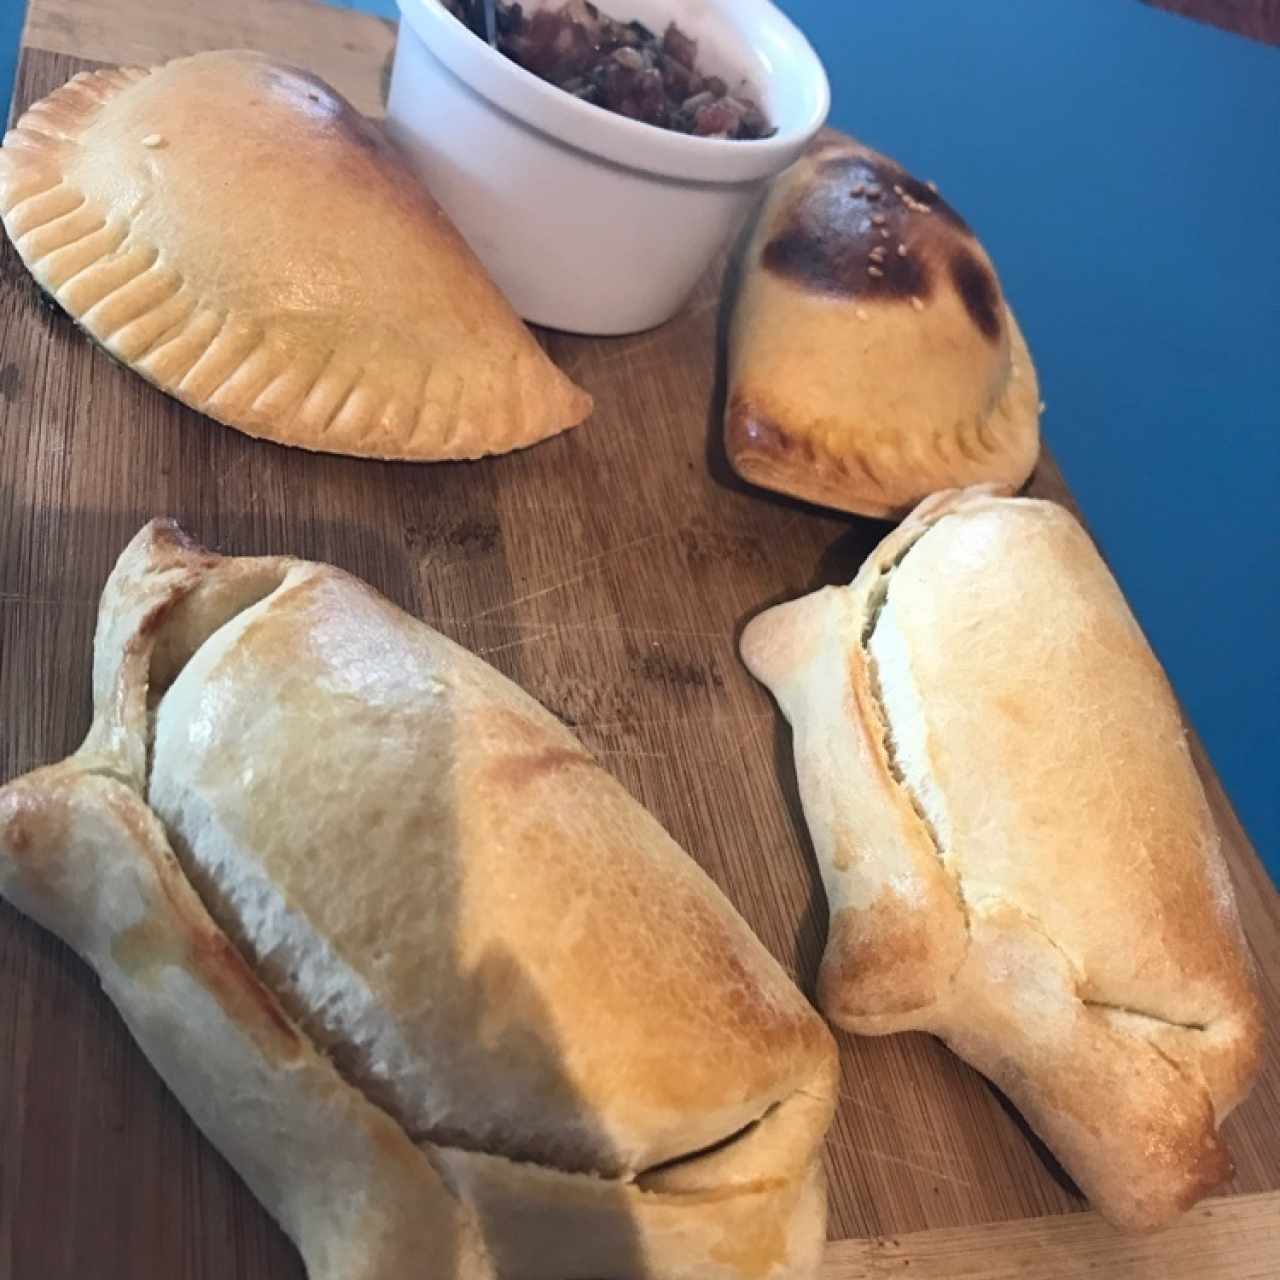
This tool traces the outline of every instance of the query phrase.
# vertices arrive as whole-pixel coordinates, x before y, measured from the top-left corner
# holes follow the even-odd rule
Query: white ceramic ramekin
[[[744,76],[778,132],[766,140],[736,141],[690,137],[636,122],[579,100],[526,71],[478,39],[435,0],[398,0],[402,18],[391,80],[388,127],[520,314],[532,322],[575,332],[602,335],[635,332],[659,324],[677,312],[714,256],[739,225],[764,183],[796,159],[825,120],[830,102],[828,81],[818,57],[799,30],[767,0],[604,0],[602,11],[622,21],[637,19],[660,33],[671,18],[699,44],[699,68],[735,84]],[[530,10],[563,0],[535,0]]]

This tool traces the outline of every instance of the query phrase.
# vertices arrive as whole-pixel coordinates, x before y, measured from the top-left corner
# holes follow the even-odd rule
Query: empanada
[[[820,1150],[835,1096],[835,1050],[828,1030],[712,882],[549,713],[490,667],[337,569],[282,558],[220,559],[157,521],[136,536],[104,588],[94,652],[94,725],[78,754],[0,789],[0,892],[84,956],[166,1082],[299,1246],[313,1280],[404,1280],[411,1278],[778,1280],[813,1276],[822,1250],[826,1209]]]
[[[1039,390],[1029,352],[984,249],[965,222],[934,190],[889,159],[848,138],[829,138],[777,179],[764,206],[747,251],[732,318],[725,428],[726,452],[735,471],[752,483],[837,509],[878,517],[898,515],[932,492],[985,481],[1016,489],[1031,473],[1039,451]]]
[[[186,404],[251,435],[313,450],[411,460],[470,458],[529,445],[582,421],[592,400],[550,362],[459,235],[382,133],[318,78],[251,52],[212,52],[177,60],[152,70],[129,68],[83,73],[29,109],[7,135],[0,156],[0,213],[9,236],[39,285],[116,358]]]
[[[928,500],[879,546],[848,588],[830,588],[764,612],[746,627],[740,646],[749,669],[772,689],[791,725],[801,799],[825,880],[831,924],[820,980],[820,1004],[838,1025],[866,1035],[914,1029],[934,1032],[1008,1094],[1102,1213],[1126,1228],[1157,1227],[1228,1177],[1232,1167],[1217,1126],[1249,1090],[1260,1060],[1261,1014],[1219,839],[1167,681],[1113,579],[1085,532],[1062,507],[973,490]]]

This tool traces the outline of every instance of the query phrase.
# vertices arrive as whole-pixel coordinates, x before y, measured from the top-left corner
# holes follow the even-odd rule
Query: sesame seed
[[[870,265],[867,269],[869,275],[878,278],[883,277],[884,273],[883,270],[876,266]]]
[[[164,141],[163,137],[155,132],[146,136],[142,140],[142,146],[149,148],[155,148],[161,146]]]
[[[938,185],[934,180],[927,180],[925,185],[936,194],[939,190]]]
[[[867,198],[871,200],[878,200],[882,192],[881,187],[875,184],[870,184],[866,190]]]
[[[885,215],[877,213],[872,216],[872,221],[875,225],[880,226],[884,225],[886,219]]]
[[[1039,412],[1044,413],[1046,409],[1046,403],[1042,400],[1039,404]]]
[[[882,227],[879,232],[881,239],[887,240],[891,238],[891,234],[887,227]]]
[[[865,321],[869,319],[869,313],[864,308],[858,307],[855,312],[857,318],[861,321]]]
[[[913,296],[911,299],[911,304],[914,309],[919,312],[924,310],[924,305],[921,299],[918,297]]]
[[[885,249],[881,246],[877,246],[869,251],[869,257],[874,261],[878,263],[883,261],[885,254]]]
[[[894,192],[900,196],[904,195],[904,190],[901,184],[895,183],[893,187]]]
[[[907,247],[905,243],[899,242],[897,249],[898,256],[903,257],[907,257]]]

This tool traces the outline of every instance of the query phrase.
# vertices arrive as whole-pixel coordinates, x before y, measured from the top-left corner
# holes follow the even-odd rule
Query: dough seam
[[[1150,1011],[1136,1008],[1128,1005],[1089,998],[1081,1000],[1084,1007],[1121,1014],[1146,1020],[1161,1026],[1179,1030],[1202,1033],[1210,1029],[1212,1022],[1181,1022]]]
[[[217,905],[202,889],[202,877],[191,874],[181,854],[185,843],[150,803],[157,714],[161,702],[187,666],[228,627],[247,612],[291,588],[289,570],[262,585],[261,589],[236,599],[236,607],[229,612],[219,611],[209,626],[198,631],[198,639],[180,661],[166,667],[162,680],[152,680],[152,670],[167,627],[173,624],[174,611],[199,596],[199,585],[170,604],[157,619],[156,633],[141,684],[148,710],[145,725],[145,772],[141,781],[103,759],[84,770],[123,784],[135,793],[159,826],[178,871],[215,926],[286,1015],[299,1036],[315,1054],[327,1058],[338,1077],[372,1107],[384,1113],[414,1147],[425,1154],[454,1151],[501,1159],[513,1166],[522,1166],[560,1176],[589,1178],[648,1195],[667,1197],[699,1193],[644,1188],[640,1180],[670,1171],[713,1154],[726,1153],[749,1136],[787,1100],[807,1092],[801,1088],[766,1104],[757,1115],[731,1132],[688,1151],[618,1175],[608,1175],[488,1150],[481,1146],[437,1141],[430,1131],[417,1131],[402,1121],[393,1108],[367,1090],[357,1075],[352,1074],[306,1028],[307,1018],[291,1010],[280,992],[262,976],[259,959],[222,923]],[[734,1187],[735,1193],[746,1193],[776,1184],[780,1178],[758,1178]],[[282,905],[292,913],[300,910],[281,896]],[[299,913],[309,929],[312,923]]]
[[[1213,1104],[1212,1095],[1203,1082],[1189,1074],[1187,1064],[1170,1055],[1152,1038],[1139,1034],[1135,1028],[1126,1028],[1106,1019],[1106,1013],[1112,1013],[1142,1019],[1159,1027],[1203,1034],[1210,1029],[1212,1022],[1183,1023],[1148,1011],[1137,1009],[1127,1005],[1084,996],[1079,992],[1087,983],[1087,975],[1083,974],[1079,965],[1052,935],[1042,920],[1017,902],[1002,896],[983,899],[983,905],[1016,912],[1023,923],[1059,955],[1072,976],[1073,996],[1081,1008],[1102,1017],[1111,1031],[1118,1035],[1134,1039],[1153,1050],[1198,1089],[1203,1090]]]
[[[285,1007],[278,994],[261,975],[253,959],[222,924],[179,855],[181,843],[150,802],[155,735],[155,713],[163,697],[189,663],[227,627],[246,612],[288,588],[288,571],[277,580],[238,603],[237,607],[202,633],[198,642],[166,675],[162,688],[155,687],[151,674],[158,646],[174,613],[171,607],[157,629],[157,636],[148,659],[143,690],[148,705],[145,748],[145,774],[139,794],[138,779],[106,760],[83,765],[81,772],[120,783],[136,795],[162,834],[175,871],[198,902],[211,923],[288,1020],[293,1033],[316,1058],[325,1060],[340,1081],[388,1120],[440,1175],[450,1193],[461,1203],[468,1203],[435,1153],[442,1148],[409,1132],[392,1111],[368,1093],[358,1080],[353,1079]],[[191,598],[189,593],[173,603],[176,608]]]
[[[907,800],[920,823],[931,847],[947,878],[963,917],[967,941],[971,934],[970,906],[966,898],[961,877],[948,863],[944,842],[922,799],[908,778],[898,755],[893,721],[881,684],[878,662],[871,648],[871,643],[887,604],[893,575],[915,547],[940,521],[932,521],[917,531],[889,562],[880,566],[880,573],[867,598],[865,619],[860,635],[860,646],[868,677],[868,691],[882,730],[880,741],[883,758],[890,777]],[[951,974],[950,983],[954,984],[960,970],[958,966]]]

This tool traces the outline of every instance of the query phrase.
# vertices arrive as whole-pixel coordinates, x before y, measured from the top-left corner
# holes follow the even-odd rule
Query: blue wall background
[[[1280,51],[1124,0],[935,0],[842,6],[823,0],[783,0],[823,56],[833,83],[833,123],[854,132],[939,184],[982,235],[1030,342],[1046,399],[1045,436],[1274,878],[1280,879],[1280,809],[1276,741],[1280,677],[1280,275]]]
[[[1280,487],[1280,51],[1124,0],[938,0],[850,5],[823,0],[782,0],[823,56],[834,87],[832,122],[893,155],[922,176],[934,179],[984,237],[1031,345],[1047,399],[1046,436],[1273,877],[1280,879],[1280,805],[1275,738],[1280,702],[1280,522],[1274,507]],[[23,6],[16,0],[0,0],[0,89],[6,102]],[[355,0],[352,7],[394,18],[393,0]]]
[[[16,59],[17,47],[20,36],[25,7],[23,0],[0,0],[0,96],[0,104],[3,104],[5,119],[12,94],[12,85]]]

